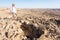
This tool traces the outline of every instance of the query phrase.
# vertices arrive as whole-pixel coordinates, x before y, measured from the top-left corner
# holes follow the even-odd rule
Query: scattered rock
[[[31,9],[31,11],[30,10],[25,13],[25,10],[22,12],[20,11],[21,13],[17,13],[17,15],[14,17],[14,15],[8,15],[7,17],[0,17],[0,40],[60,40],[60,19],[59,18],[60,18],[60,16],[58,17],[56,15],[54,17],[53,12],[50,11],[50,12],[48,10],[45,10],[49,12],[45,12],[44,10],[43,14],[40,14],[40,11],[35,10],[35,11]],[[31,12],[28,15],[27,12]],[[51,12],[51,15],[49,15],[50,13]],[[49,13],[46,15],[46,13]],[[54,11],[55,14],[55,11]],[[19,15],[19,16],[18,16]],[[52,16],[51,15],[52,15]]]

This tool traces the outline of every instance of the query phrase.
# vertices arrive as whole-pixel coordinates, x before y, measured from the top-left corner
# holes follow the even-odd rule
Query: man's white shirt
[[[10,11],[13,13],[16,13],[16,8],[15,7],[11,7]]]

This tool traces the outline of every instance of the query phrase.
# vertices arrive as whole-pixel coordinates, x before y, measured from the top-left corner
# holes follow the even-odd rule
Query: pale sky
[[[59,8],[60,10],[60,0],[0,0],[0,7],[10,7],[13,2],[15,4],[17,8]]]

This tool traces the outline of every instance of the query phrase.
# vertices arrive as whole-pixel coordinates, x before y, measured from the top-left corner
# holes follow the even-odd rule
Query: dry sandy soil
[[[17,13],[16,16],[13,16],[13,14],[11,14],[9,8],[0,8],[0,40],[60,40],[60,10],[58,9],[17,9]]]

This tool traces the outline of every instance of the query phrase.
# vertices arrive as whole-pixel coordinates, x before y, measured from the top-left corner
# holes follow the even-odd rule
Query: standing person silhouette
[[[15,4],[12,4],[11,10],[10,10],[13,15],[13,17],[16,17],[16,9]]]

